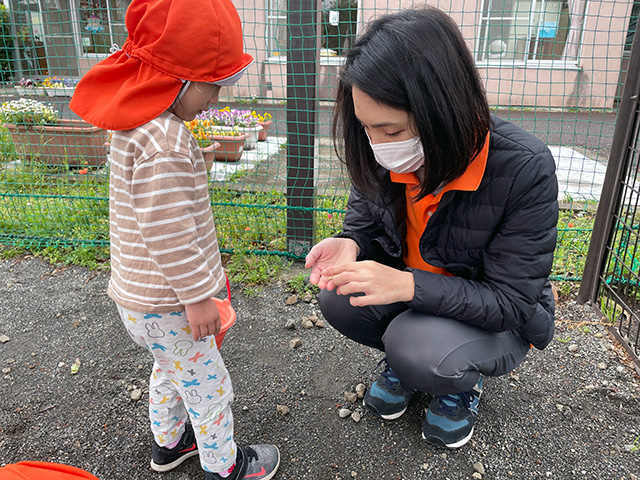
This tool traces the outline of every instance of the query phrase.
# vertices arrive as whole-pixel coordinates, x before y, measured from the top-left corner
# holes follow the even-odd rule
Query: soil
[[[422,412],[429,399],[425,394],[415,395],[406,414],[396,421],[382,421],[363,410],[360,399],[354,405],[343,396],[361,383],[369,385],[380,371],[375,368],[383,354],[350,341],[328,326],[303,328],[303,319],[315,316],[323,320],[317,304],[300,300],[288,306],[291,294],[281,280],[257,290],[234,285],[232,300],[239,319],[226,336],[221,351],[231,373],[236,393],[234,412],[237,443],[276,443],[283,457],[277,479],[505,479],[640,479],[640,381],[623,349],[613,343],[605,326],[590,307],[562,297],[557,309],[557,327],[554,340],[545,351],[533,350],[512,374],[486,379],[475,434],[470,443],[457,451],[432,447],[421,439]],[[152,363],[149,354],[131,341],[121,325],[114,304],[105,294],[109,274],[75,267],[54,266],[32,256],[0,261],[0,390],[0,465],[26,460],[54,461],[81,467],[101,479],[202,479],[203,475],[196,457],[170,473],[159,474],[148,469],[151,440],[147,414],[147,384]],[[338,414],[340,407],[362,414],[358,422]],[[296,275],[304,270],[298,265],[287,274]],[[301,345],[292,349],[290,342],[299,337]]]

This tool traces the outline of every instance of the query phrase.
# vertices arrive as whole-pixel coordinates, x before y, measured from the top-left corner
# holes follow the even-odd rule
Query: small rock
[[[338,412],[338,413],[341,418],[345,418],[351,415],[352,414],[351,410],[350,410],[346,408],[341,408]]]
[[[292,319],[288,319],[285,323],[284,327],[287,329],[295,329],[295,321]]]
[[[361,419],[361,415],[360,413],[356,411],[351,414],[351,417],[354,422],[359,422]]]
[[[306,329],[310,329],[314,328],[314,326],[313,322],[308,319],[304,319],[302,323],[302,327]]]
[[[607,364],[603,362],[601,362],[597,364],[597,368],[601,370],[606,370],[607,368]]]
[[[475,472],[472,474],[472,478],[477,479],[482,479],[482,474],[478,473],[480,472]]]
[[[130,397],[132,401],[139,401],[142,395],[142,390],[137,388],[136,388],[132,390],[130,394]]]
[[[330,345],[327,349],[328,352],[330,352],[334,350],[335,346],[336,345]]]
[[[571,352],[577,352],[579,350],[579,346],[576,344],[572,344],[568,346],[568,350]]]
[[[6,367],[2,369],[2,374],[6,374],[4,375],[11,373],[11,371],[12,371],[10,367]]]
[[[8,343],[6,342],[10,341],[10,337],[6,336],[8,335],[3,335],[1,336],[0,337],[0,343]]]
[[[483,475],[485,474],[485,470],[483,465],[481,462],[477,462],[473,464],[473,467],[474,471]]]
[[[347,391],[347,392],[344,393],[344,399],[351,403],[355,403],[356,402],[358,397],[357,393]]]
[[[355,388],[356,393],[358,398],[363,398],[366,390],[366,386],[364,384],[360,383]]]
[[[323,320],[319,319],[315,322],[315,326],[318,328],[325,328],[325,324]]]
[[[297,303],[298,301],[298,297],[296,294],[292,294],[286,301],[286,305],[293,305]]]
[[[312,299],[313,301],[314,296],[311,292],[307,291],[304,294],[302,301],[306,303],[311,303]]]
[[[242,407],[242,411],[248,411],[249,409],[249,407],[245,405]]]
[[[291,349],[295,349],[301,346],[302,344],[301,338],[297,338],[297,337],[291,340],[290,339],[289,345]]]
[[[355,478],[357,476],[357,472],[353,471],[350,472],[351,477]]]
[[[616,372],[622,374],[625,370],[626,369],[622,366],[617,366],[616,368]]]
[[[290,412],[290,408],[284,405],[279,405],[278,403],[277,408],[277,412],[280,416],[284,417],[288,415]]]

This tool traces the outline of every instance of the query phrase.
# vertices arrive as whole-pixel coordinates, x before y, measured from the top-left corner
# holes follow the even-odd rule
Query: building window
[[[343,56],[352,45],[357,32],[358,0],[322,0],[322,11],[320,28],[322,56]],[[288,32],[287,31],[287,0],[269,0],[267,11],[267,30],[269,57],[286,57]]]
[[[267,23],[268,53],[270,57],[279,57],[286,58],[287,42],[287,0],[268,0]]]
[[[122,45],[127,37],[125,25],[125,13],[132,0],[79,0],[80,32],[82,40],[82,53],[108,55],[113,44]]]
[[[577,60],[586,4],[586,0],[484,0],[476,59],[487,62],[508,60],[518,62],[560,60],[573,62]]]

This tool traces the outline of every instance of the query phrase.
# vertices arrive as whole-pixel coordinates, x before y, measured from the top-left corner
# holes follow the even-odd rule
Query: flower
[[[248,110],[240,110],[227,107],[221,109],[209,109],[196,116],[196,119],[200,120],[209,121],[213,125],[219,126],[242,127],[252,127],[257,125],[258,119],[254,116],[252,111]]]
[[[200,147],[204,148],[213,142],[211,138],[213,136],[239,136],[243,134],[236,129],[230,130],[224,130],[217,128],[219,125],[214,124],[212,120],[206,119],[199,119],[197,116],[195,120],[183,122],[185,125],[197,140]]]
[[[58,123],[59,118],[58,111],[54,110],[52,106],[32,99],[22,98],[3,103],[0,107],[0,119],[3,123],[22,124],[40,124],[46,125]]]
[[[42,85],[45,88],[56,88],[75,87],[77,81],[70,79],[64,79],[60,77],[55,76],[53,77],[48,77],[43,80]]]
[[[254,111],[252,111],[252,116],[257,119],[258,122],[262,122],[263,123],[269,121],[272,117],[272,115],[267,112],[263,114],[259,114]]]

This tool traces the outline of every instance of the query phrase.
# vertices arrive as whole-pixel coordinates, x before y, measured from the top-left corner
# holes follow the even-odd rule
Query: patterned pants
[[[136,343],[148,349],[155,359],[149,385],[149,412],[152,433],[157,444],[163,446],[171,444],[183,434],[185,422],[190,419],[197,439],[201,464],[206,471],[220,472],[234,464],[236,455],[236,446],[233,436],[233,419],[230,405],[233,399],[233,391],[229,375],[215,342],[213,335],[194,342],[184,311],[161,314],[147,314],[131,311],[118,305],[118,311],[127,330]]]

